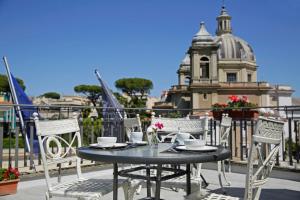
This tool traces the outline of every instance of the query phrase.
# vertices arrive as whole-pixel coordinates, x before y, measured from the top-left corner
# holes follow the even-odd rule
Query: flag
[[[97,70],[95,70],[95,73],[102,87],[102,93],[103,111],[102,111],[104,122],[104,133],[105,135],[116,136],[120,142],[124,139],[122,127],[123,123],[123,117],[124,109],[113,94],[102,78]]]
[[[38,153],[39,151],[39,147],[38,143],[37,136],[34,131],[34,133],[33,144],[33,148],[31,148],[28,139],[28,135],[30,135],[30,127],[25,126],[25,122],[24,119],[29,120],[33,112],[37,111],[37,109],[31,106],[23,106],[26,105],[32,105],[31,101],[25,93],[15,78],[10,72],[9,66],[7,60],[7,59],[4,55],[3,59],[6,69],[7,73],[8,81],[10,88],[11,94],[13,101],[14,104],[18,104],[14,107],[19,118],[21,129],[22,134],[24,135],[25,141],[25,151],[34,153]],[[35,168],[34,162],[31,162],[31,167]],[[23,104],[22,109],[20,105],[20,104]]]
[[[32,102],[26,94],[22,88],[19,84],[15,77],[10,73],[12,82],[13,84],[16,96],[16,102],[13,103],[21,105],[23,105],[18,108],[20,109],[22,116],[22,118],[20,118],[19,113],[16,109],[17,116],[18,116],[20,120],[24,120],[23,123],[24,124],[29,121],[32,116],[34,112],[37,112],[37,108],[33,106]],[[39,151],[38,139],[36,134],[34,130],[33,147],[33,151],[34,153],[38,153]],[[24,126],[23,129],[25,129],[28,138],[30,138],[30,127],[28,126]],[[29,105],[30,106],[25,106],[25,105]],[[18,109],[17,107],[14,108]]]

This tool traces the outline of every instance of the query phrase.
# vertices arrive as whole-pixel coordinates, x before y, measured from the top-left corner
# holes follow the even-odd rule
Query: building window
[[[248,82],[252,82],[252,75],[250,74],[248,74],[247,78]]]
[[[190,83],[190,77],[188,76],[186,76],[184,80],[184,84],[187,85],[191,84]]]
[[[235,73],[227,73],[227,82],[237,82],[237,74]]]
[[[202,57],[200,60],[200,62],[201,76],[199,77],[204,78],[209,78],[209,59],[207,57]]]
[[[207,100],[207,94],[205,92],[203,95],[203,100]]]

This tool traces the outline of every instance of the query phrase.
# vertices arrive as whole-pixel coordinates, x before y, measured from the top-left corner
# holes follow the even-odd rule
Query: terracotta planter
[[[0,182],[0,196],[12,194],[15,194],[17,191],[17,186],[20,179],[13,179],[15,180],[1,181]]]
[[[213,115],[214,119],[221,120],[223,112],[224,113],[228,113],[229,117],[230,117],[234,120],[247,119],[254,119],[258,118],[259,114],[259,112],[255,110],[249,110],[245,111],[237,110],[229,110],[225,111],[213,111]]]

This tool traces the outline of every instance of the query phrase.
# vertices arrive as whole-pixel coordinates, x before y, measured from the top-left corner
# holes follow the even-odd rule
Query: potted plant
[[[19,176],[20,174],[17,168],[14,168],[10,166],[11,167],[5,168],[0,168],[0,196],[12,194],[15,194],[17,190],[17,185],[19,181]]]
[[[251,109],[258,106],[257,105],[253,103],[249,102],[248,97],[246,96],[239,97],[234,95],[228,97],[229,101],[226,105],[226,103],[221,104],[217,103],[212,106],[213,110],[213,116],[214,118],[219,120],[222,118],[222,114],[224,113],[228,113],[228,115],[234,119],[243,119],[243,118],[247,119],[256,118],[258,115],[258,111]]]

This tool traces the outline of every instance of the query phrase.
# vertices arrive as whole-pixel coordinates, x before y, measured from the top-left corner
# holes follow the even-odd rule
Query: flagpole
[[[8,59],[4,56],[3,58],[7,73],[8,80],[12,95],[13,100],[17,106],[15,108],[19,116],[20,121],[21,125],[21,130],[23,134],[24,136],[25,134],[25,140],[27,148],[29,152],[31,151],[28,138],[25,130],[25,126],[23,118],[19,104],[15,89],[14,84],[12,80],[10,71],[9,66],[7,60]]]

